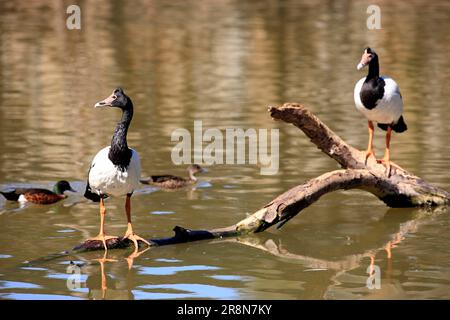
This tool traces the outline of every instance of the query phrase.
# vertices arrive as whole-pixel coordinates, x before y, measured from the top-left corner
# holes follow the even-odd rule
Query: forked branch
[[[189,242],[193,241],[225,237],[237,236],[245,234],[261,232],[276,224],[281,226],[317,200],[323,195],[336,190],[359,189],[367,191],[373,194],[390,207],[413,207],[446,205],[450,203],[450,195],[447,191],[431,185],[422,179],[393,164],[389,176],[387,176],[385,167],[371,157],[365,164],[365,153],[358,150],[349,145],[329,128],[316,116],[300,104],[288,103],[280,107],[269,107],[269,111],[272,118],[293,124],[305,133],[317,147],[340,164],[343,169],[325,173],[285,192],[247,218],[229,227],[209,230],[190,230],[178,226],[174,228],[175,236],[167,238],[148,239],[152,246],[157,246]],[[74,249],[79,250],[91,250],[104,249],[101,241],[87,241]],[[113,239],[108,241],[108,248],[115,248],[126,247],[132,244],[128,240]]]

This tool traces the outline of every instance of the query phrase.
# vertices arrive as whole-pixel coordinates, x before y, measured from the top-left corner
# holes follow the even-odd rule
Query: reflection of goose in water
[[[89,298],[94,299],[105,299],[108,287],[107,284],[107,276],[105,272],[105,263],[112,262],[116,262],[119,260],[111,259],[107,258],[107,251],[105,251],[102,258],[94,259],[91,261],[95,261],[99,263],[100,267],[100,281],[101,279],[100,285],[100,289],[92,289],[90,288],[94,287],[91,282],[87,282],[88,289],[89,287]],[[101,296],[99,298],[97,292],[100,292]],[[127,297],[125,298],[128,298],[128,293],[127,291]]]
[[[98,262],[100,267],[100,286],[98,285],[97,280],[89,281],[87,285],[89,289],[89,298],[94,299],[104,299],[108,298],[107,295],[109,289],[110,293],[114,291],[114,299],[134,299],[133,294],[131,288],[130,289],[127,282],[126,289],[122,289],[114,288],[114,289],[108,288],[108,276],[105,270],[106,266],[106,263],[116,263],[120,260],[112,259],[107,257],[108,251],[105,251],[101,258],[94,259],[90,260],[93,262]],[[127,261],[128,269],[128,275],[131,271],[134,263],[134,259],[138,257],[145,252],[151,248],[147,248],[139,252],[135,251],[130,254],[125,260]],[[101,287],[98,289],[92,289],[92,288]],[[91,264],[91,266],[95,266],[95,263]]]

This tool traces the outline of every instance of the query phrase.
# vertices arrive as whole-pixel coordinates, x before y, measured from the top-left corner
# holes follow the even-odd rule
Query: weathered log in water
[[[356,187],[371,192],[391,207],[415,207],[444,205],[450,203],[450,194],[446,191],[442,189],[431,185],[422,179],[405,170],[396,164],[392,162],[389,177],[385,166],[378,163],[373,157],[369,157],[366,164],[365,157],[365,152],[356,149],[349,145],[332,131],[313,114],[303,106],[295,103],[288,103],[280,107],[269,107],[269,111],[272,117],[293,124],[304,132],[319,149],[339,163],[348,172],[352,169],[361,169],[364,174],[370,173],[374,178],[367,180],[368,185],[360,185]],[[356,188],[352,186],[353,181],[349,182],[349,188]]]
[[[158,246],[182,243],[208,239],[237,236],[245,234],[261,232],[276,224],[280,227],[304,209],[319,199],[322,195],[336,190],[359,189],[367,191],[373,194],[390,207],[420,207],[446,205],[450,203],[450,195],[447,191],[431,185],[422,179],[412,174],[393,163],[388,174],[385,166],[379,163],[372,157],[365,161],[365,152],[356,149],[349,145],[330,129],[317,117],[303,106],[295,103],[288,103],[280,107],[269,107],[269,111],[272,118],[293,124],[304,132],[319,149],[339,163],[343,169],[329,172],[312,179],[285,192],[247,218],[229,227],[209,230],[190,230],[177,226],[173,229],[176,234],[172,237],[148,240],[152,246]],[[73,250],[103,250],[103,244],[99,241],[87,241]],[[132,241],[119,239],[110,239],[107,243],[108,248],[123,248],[132,245]]]

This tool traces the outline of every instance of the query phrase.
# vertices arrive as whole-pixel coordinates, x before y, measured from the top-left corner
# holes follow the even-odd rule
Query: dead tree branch
[[[272,118],[293,124],[305,133],[320,150],[338,162],[343,169],[325,173],[285,192],[247,218],[229,227],[209,230],[190,230],[178,226],[174,228],[175,236],[167,238],[148,239],[152,246],[158,246],[202,240],[235,236],[263,231],[277,223],[280,227],[304,209],[316,201],[324,194],[338,190],[359,189],[367,191],[373,194],[390,207],[414,207],[447,205],[450,201],[450,194],[442,189],[431,185],[393,163],[389,177],[386,173],[386,168],[371,157],[365,164],[365,153],[358,150],[349,145],[329,128],[316,116],[303,106],[295,103],[288,103],[280,107],[269,107],[269,111]],[[87,241],[74,249],[79,250],[93,250],[102,249],[104,245],[99,241]],[[118,248],[130,246],[131,241],[119,239],[110,239],[107,244],[109,248]]]

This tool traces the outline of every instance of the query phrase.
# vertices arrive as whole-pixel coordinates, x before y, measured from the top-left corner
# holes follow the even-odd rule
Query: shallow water
[[[257,165],[213,165],[195,188],[169,193],[145,186],[132,197],[133,218],[137,232],[149,238],[170,236],[173,227],[210,228],[230,225],[246,217],[284,191],[308,179],[337,168],[336,163],[319,152],[300,131],[291,126],[270,120],[266,107],[289,101],[303,102],[344,139],[362,150],[367,142],[366,120],[353,108],[353,86],[364,74],[356,70],[363,47],[370,43],[380,55],[381,70],[399,82],[405,104],[406,133],[392,136],[392,157],[398,164],[440,187],[450,190],[448,122],[450,47],[450,6],[446,1],[382,2],[382,30],[370,31],[366,29],[366,8],[372,2],[358,1],[221,1],[136,1],[132,6],[120,1],[85,2],[82,6],[82,30],[67,31],[65,24],[67,2],[0,2],[0,191],[15,186],[51,187],[59,179],[68,179],[79,192],[62,202],[48,206],[9,204],[0,196],[0,299],[160,299],[189,298],[232,299],[398,299],[450,299],[450,218],[446,207],[432,212],[415,209],[389,209],[372,195],[359,191],[336,192],[325,196],[277,231],[274,227],[261,234],[243,238],[199,242],[151,249],[136,258],[130,270],[127,258],[132,250],[111,250],[103,267],[98,261],[103,252],[57,255],[98,232],[98,206],[82,198],[89,163],[98,150],[108,144],[120,112],[95,110],[92,104],[105,97],[120,84],[133,99],[136,112],[129,133],[129,145],[138,150],[142,160],[143,176],[162,173],[185,174],[185,166],[174,166],[170,156],[175,143],[169,138],[175,128],[193,129],[194,120],[203,120],[203,128],[280,128],[280,169],[276,175],[262,176]],[[125,230],[124,199],[108,199],[106,228],[110,234],[121,235]],[[368,289],[366,285],[371,254],[381,273],[381,289]],[[377,129],[375,145],[378,156],[383,152],[383,134]],[[73,275],[73,271],[80,270],[80,286],[70,291]],[[388,241],[396,241],[390,260],[383,248]]]

